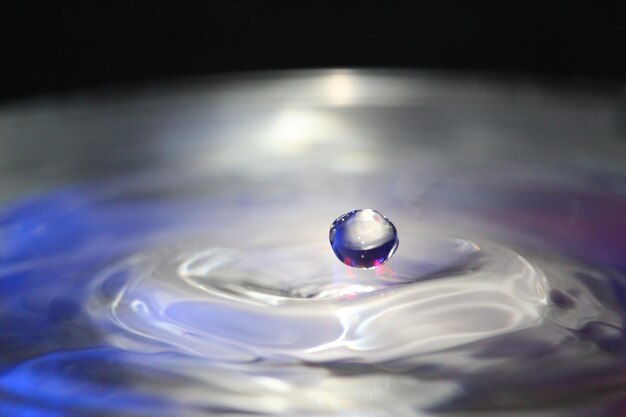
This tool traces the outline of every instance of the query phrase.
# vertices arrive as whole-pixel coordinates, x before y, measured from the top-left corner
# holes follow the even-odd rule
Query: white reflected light
[[[338,124],[331,118],[325,115],[314,112],[306,111],[295,109],[286,109],[279,113],[276,120],[267,128],[265,142],[267,148],[272,154],[283,155],[291,155],[303,153],[315,145],[325,141],[338,134],[340,130]]]
[[[347,72],[342,71],[328,75],[325,81],[325,87],[327,96],[331,104],[339,106],[349,105],[353,101],[355,90],[355,83],[354,76]]]

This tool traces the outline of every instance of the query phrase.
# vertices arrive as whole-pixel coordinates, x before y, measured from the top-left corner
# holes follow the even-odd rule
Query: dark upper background
[[[626,77],[626,1],[457,1],[399,2],[381,1],[374,5],[368,2],[317,1],[313,2],[281,1],[164,1],[54,2],[45,6],[24,0],[1,6],[0,15],[3,77],[0,100],[93,88],[130,85],[170,78],[256,70],[331,67],[383,67],[485,72],[506,77],[534,77],[545,80],[589,83],[622,88]]]

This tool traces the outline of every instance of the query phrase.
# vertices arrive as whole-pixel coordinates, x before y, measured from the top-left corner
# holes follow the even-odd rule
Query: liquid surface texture
[[[80,97],[4,106],[0,113],[0,415],[6,417],[335,416],[339,417],[616,416],[626,408],[626,311],[626,187],[623,97],[598,92],[556,91],[537,86],[432,78],[415,74],[323,71],[271,75],[135,92],[132,97]],[[338,261],[328,245],[328,222],[339,214],[355,207],[373,207],[390,216],[395,226],[371,209],[347,214],[348,218],[375,222],[374,229],[343,230],[336,223],[333,248],[345,263],[344,247],[364,253],[384,246],[384,255],[366,256],[356,269]],[[399,230],[403,242],[392,258]]]

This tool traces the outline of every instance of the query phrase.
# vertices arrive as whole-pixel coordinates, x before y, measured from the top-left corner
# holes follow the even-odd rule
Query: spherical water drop
[[[358,209],[347,213],[337,218],[331,226],[329,236],[332,249],[340,261],[349,266],[357,268],[371,268],[379,266],[386,262],[395,252],[399,242],[396,228],[389,220],[377,211],[370,209]]]

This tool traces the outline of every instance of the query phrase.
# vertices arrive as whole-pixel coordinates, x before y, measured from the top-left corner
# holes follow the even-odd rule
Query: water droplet
[[[340,261],[349,266],[357,268],[371,268],[379,266],[386,262],[395,252],[399,242],[396,228],[389,220],[377,211],[370,209],[358,209],[347,213],[337,218],[331,226],[329,237],[332,249]]]

